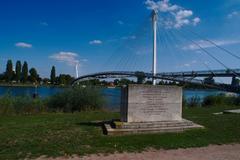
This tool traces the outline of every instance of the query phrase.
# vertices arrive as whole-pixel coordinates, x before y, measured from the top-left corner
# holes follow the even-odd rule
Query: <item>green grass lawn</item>
[[[184,118],[191,120],[206,127],[204,130],[193,130],[182,133],[139,135],[117,136],[113,137],[103,135],[101,128],[93,123],[89,123],[87,122],[96,121],[109,120],[115,118],[119,118],[119,113],[103,112],[93,112],[70,114],[52,114],[29,116],[0,116],[0,159],[19,159],[29,157],[34,158],[43,155],[54,157],[58,156],[75,154],[82,155],[94,153],[112,153],[116,151],[120,152],[127,151],[132,152],[141,151],[147,148],[163,148],[168,149],[206,146],[210,144],[240,143],[240,115],[234,114],[214,115],[211,113],[222,111],[226,108],[231,109],[237,107],[214,107],[210,108],[194,108],[184,109]]]

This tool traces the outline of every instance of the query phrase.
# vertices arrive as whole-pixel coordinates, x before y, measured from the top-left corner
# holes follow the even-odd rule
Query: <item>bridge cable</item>
[[[206,38],[205,38],[196,32],[193,32],[195,31],[188,29],[190,30],[186,30],[189,32],[200,38],[205,41],[209,42],[210,43],[219,49],[236,58],[240,60],[240,56],[239,56],[228,50],[224,48],[212,41]]]
[[[201,56],[200,57],[198,53],[197,56],[198,54],[198,60],[200,60],[200,63],[205,67],[214,75],[215,75],[216,78],[216,75],[211,67],[205,63]],[[177,39],[176,33],[175,34],[173,30],[170,30],[170,32],[172,36],[170,37],[176,37],[176,39],[178,42],[179,43],[183,43],[181,42],[180,41],[178,37]],[[224,82],[220,79],[219,79],[222,84]],[[195,72],[194,69],[193,72]],[[182,56],[181,53],[180,55]]]
[[[132,41],[133,43],[130,42],[130,43],[135,46],[133,47],[129,46],[129,41],[126,41],[127,44],[126,45],[128,50],[130,49],[131,51],[127,51],[131,54],[127,55],[123,54],[122,58],[121,59],[118,64],[117,64],[115,68],[120,68],[120,67],[124,69],[126,69],[126,67],[129,67],[129,63],[131,62],[130,59],[134,59],[134,61],[136,60],[135,55],[137,54],[133,53],[132,53],[136,47],[136,41],[134,40]],[[142,25],[139,25],[138,29],[134,35],[137,36],[137,39],[141,38],[143,36],[142,33],[144,33],[145,35],[144,29],[146,28],[146,24],[148,27],[149,23],[148,24],[149,20],[149,16],[148,16],[144,19],[143,23],[140,24]],[[126,51],[126,48],[125,49]],[[123,64],[125,65],[122,65]]]
[[[240,75],[237,75],[239,74],[235,72],[235,71],[228,67],[222,62],[214,56],[200,45],[196,42],[186,37],[182,34],[182,36],[186,39],[190,41],[197,46],[205,53],[221,65],[228,70],[232,72],[235,76],[240,77]],[[179,30],[178,32],[180,32]]]
[[[211,69],[211,67],[204,62],[201,56],[198,56],[201,61],[200,62],[214,75],[215,75],[214,71]],[[183,43],[180,41],[183,41],[178,38],[180,37],[175,35],[178,34],[173,32],[175,31],[171,30],[170,29],[171,32],[169,33],[173,34],[171,35],[177,38],[175,39],[179,42],[177,43]],[[224,84],[224,82],[220,79],[219,79],[222,84]],[[207,85],[203,84],[205,88],[207,87],[205,86]],[[217,88],[223,88],[221,87],[217,86],[219,87]],[[216,88],[216,86],[213,87]],[[209,86],[208,84],[207,86]]]
[[[116,69],[115,70],[121,66],[122,66],[122,65],[127,58],[129,58],[130,57],[125,55],[127,54],[123,54],[126,52],[126,46],[130,45],[129,44],[129,40],[127,40],[128,37],[125,38],[127,39],[122,39],[125,37],[119,37],[121,38],[116,38],[117,44],[121,43],[111,54],[110,56],[102,66],[105,68],[107,68],[104,66],[110,66],[108,67],[114,66],[112,67]],[[139,28],[143,26],[146,22],[146,20],[147,20],[149,16],[146,16],[142,22],[136,27],[138,28],[137,30],[139,33]],[[133,32],[128,36],[134,35],[135,32]],[[113,70],[115,69],[110,69]]]

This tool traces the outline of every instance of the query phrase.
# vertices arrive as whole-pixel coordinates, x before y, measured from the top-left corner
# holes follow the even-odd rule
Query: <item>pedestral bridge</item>
[[[153,39],[153,43],[152,68],[152,72],[142,72],[145,78],[152,79],[152,84],[155,85],[157,80],[164,80],[177,82],[194,84],[203,85],[208,87],[217,89],[230,92],[239,93],[240,89],[237,78],[240,78],[240,69],[232,69],[226,65],[205,48],[196,42],[191,40],[190,41],[204,53],[216,62],[221,65],[224,69],[218,70],[211,70],[209,66],[205,64],[208,69],[209,70],[197,71],[173,72],[165,72],[157,73],[157,39],[158,13],[155,9],[152,13],[152,21]],[[72,85],[76,85],[80,82],[95,79],[119,78],[130,78],[137,77],[139,72],[133,71],[108,71],[106,72],[100,72],[92,74],[85,75],[78,77],[73,81]],[[209,40],[205,38],[203,38],[204,41],[209,43],[213,46],[217,48],[231,56],[239,60],[240,60],[239,56]],[[231,84],[227,84],[222,82],[220,83],[218,82],[208,83],[202,79],[205,78],[220,78],[218,77],[230,78],[232,79]],[[197,36],[202,37],[200,35],[190,30],[190,32]]]

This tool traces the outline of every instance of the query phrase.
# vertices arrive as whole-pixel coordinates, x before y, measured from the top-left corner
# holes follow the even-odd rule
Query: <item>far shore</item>
[[[25,83],[27,84],[19,83],[10,83],[12,84],[8,83],[0,83],[0,87],[54,87],[63,88],[68,87],[70,86],[57,85],[53,85],[39,84],[33,84]]]

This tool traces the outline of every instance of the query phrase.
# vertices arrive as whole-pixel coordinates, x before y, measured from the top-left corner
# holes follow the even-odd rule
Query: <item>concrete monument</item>
[[[110,125],[105,125],[107,130],[107,134],[128,134],[135,133],[170,132],[176,132],[183,131],[188,129],[197,128],[201,128],[203,127],[192,122],[182,118],[182,88],[175,86],[163,86],[141,85],[129,85],[128,87],[122,88],[121,105],[120,109],[121,117],[121,121],[115,121]]]

